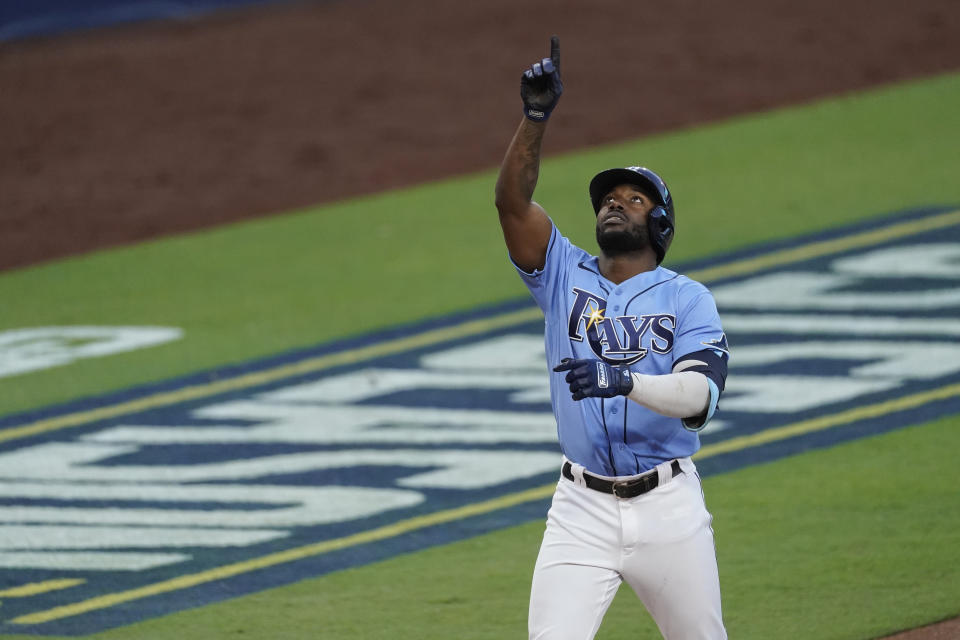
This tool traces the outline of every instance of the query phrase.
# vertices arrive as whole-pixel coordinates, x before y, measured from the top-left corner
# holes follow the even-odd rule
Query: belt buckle
[[[625,498],[629,497],[627,492],[630,486],[628,482],[614,481],[612,484],[612,491],[615,496],[619,498]]]

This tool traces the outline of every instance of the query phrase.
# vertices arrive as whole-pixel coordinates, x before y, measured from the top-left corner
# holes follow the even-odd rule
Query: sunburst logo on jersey
[[[595,306],[593,303],[590,303],[590,312],[587,318],[587,323],[585,328],[588,332],[592,326],[596,325],[604,320],[603,314],[604,310]]]

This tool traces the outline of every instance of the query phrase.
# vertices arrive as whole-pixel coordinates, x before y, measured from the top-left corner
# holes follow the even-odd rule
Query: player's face
[[[601,207],[597,215],[596,237],[598,245],[605,254],[610,255],[639,251],[649,246],[649,235],[647,229],[647,216],[655,205],[653,201],[645,192],[635,185],[626,184],[615,187],[601,200]]]

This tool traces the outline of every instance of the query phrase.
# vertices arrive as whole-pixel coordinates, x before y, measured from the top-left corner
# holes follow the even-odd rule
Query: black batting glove
[[[586,397],[597,397],[608,398],[628,395],[633,388],[633,381],[629,367],[625,365],[612,366],[600,360],[588,359],[564,359],[552,370],[556,372],[568,371],[565,380],[569,385],[573,400],[579,401]]]
[[[539,62],[535,63],[522,74],[521,81],[521,94],[524,114],[528,119],[539,122],[546,121],[557,104],[563,91],[560,73],[560,62],[559,39],[556,35],[551,37],[551,53],[549,58],[544,58]]]

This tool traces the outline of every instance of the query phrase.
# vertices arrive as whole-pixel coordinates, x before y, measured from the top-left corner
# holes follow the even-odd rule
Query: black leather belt
[[[659,475],[655,469],[638,477],[622,481],[611,481],[594,476],[585,471],[583,473],[584,482],[588,488],[605,493],[614,495],[620,498],[632,498],[650,491],[657,487],[659,483]],[[567,461],[562,465],[562,475],[569,480],[574,481],[571,462]],[[679,461],[675,459],[670,463],[674,478],[682,472]]]

